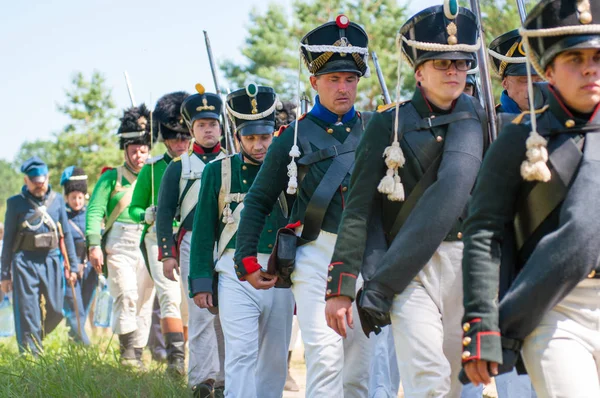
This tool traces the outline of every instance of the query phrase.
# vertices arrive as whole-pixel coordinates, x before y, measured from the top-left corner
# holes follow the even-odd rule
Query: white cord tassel
[[[534,97],[532,80],[531,75],[531,64],[530,59],[531,53],[527,36],[523,36],[523,40],[527,56],[526,59],[526,66],[528,81],[528,89],[530,112],[530,121],[532,129],[526,142],[526,154],[527,160],[522,162],[520,170],[522,178],[527,181],[535,181],[548,182],[551,178],[551,173],[547,165],[548,157],[547,144],[547,140],[542,137],[537,131],[537,122],[534,104]]]
[[[291,162],[287,165],[288,170],[287,174],[289,178],[288,185],[286,192],[290,195],[293,195],[297,193],[298,185],[298,171],[296,163],[296,158],[299,158],[301,154],[299,148],[297,144],[298,140],[298,122],[299,124],[298,117],[294,124],[294,143],[289,153],[290,158],[291,156]],[[300,90],[301,68],[301,64],[302,62],[300,57],[299,61],[297,90],[297,109],[301,109],[300,104]],[[302,56],[301,50],[299,50],[299,56]]]
[[[230,203],[226,203],[226,204],[223,210],[223,215],[222,222],[226,224],[231,224],[235,222],[235,221],[232,215],[233,214],[231,209],[230,207]]]
[[[395,112],[394,137],[392,144],[385,149],[383,155],[385,159],[385,163],[388,168],[385,175],[380,182],[378,186],[378,191],[383,194],[387,195],[388,200],[393,201],[404,201],[405,197],[404,189],[397,169],[401,167],[405,164],[405,158],[402,152],[398,139],[399,107],[400,101],[401,75],[402,53],[402,41],[399,34],[396,41],[398,47],[399,57],[397,69],[396,103]]]

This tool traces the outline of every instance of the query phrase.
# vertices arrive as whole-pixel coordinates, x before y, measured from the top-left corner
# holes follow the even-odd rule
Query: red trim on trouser
[[[179,252],[181,247],[181,243],[184,237],[184,236],[187,231],[182,227],[178,230],[177,236],[176,247],[172,248],[174,257],[179,260]]]

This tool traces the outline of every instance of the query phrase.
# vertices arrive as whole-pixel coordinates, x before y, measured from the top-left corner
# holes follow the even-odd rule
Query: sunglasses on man
[[[461,60],[439,59],[435,59],[431,61],[435,70],[446,70],[450,69],[451,65],[454,64],[455,68],[459,71],[467,71],[471,69],[472,64],[472,60]]]

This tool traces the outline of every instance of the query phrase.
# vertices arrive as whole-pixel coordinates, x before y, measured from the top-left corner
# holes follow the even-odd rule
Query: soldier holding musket
[[[527,60],[550,84],[548,108],[517,119],[501,133],[488,152],[474,191],[465,228],[464,281],[464,318],[463,361],[466,374],[473,383],[489,383],[491,376],[511,370],[521,357],[538,395],[545,397],[600,397],[600,371],[597,363],[600,352],[600,308],[599,293],[600,224],[595,216],[600,213],[600,121],[598,114],[600,103],[600,1],[543,0],[531,10],[520,31],[525,43]],[[507,291],[498,303],[497,295],[499,289]],[[499,277],[504,274],[513,274],[507,282]],[[532,104],[532,89],[530,80],[529,99]]]

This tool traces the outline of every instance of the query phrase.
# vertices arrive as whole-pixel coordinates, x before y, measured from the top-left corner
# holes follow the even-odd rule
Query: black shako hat
[[[530,58],[539,75],[542,74],[554,58],[560,53],[567,50],[579,48],[600,48],[600,1],[594,0],[542,0],[530,11],[520,31],[522,37],[528,41],[531,51]]]
[[[443,6],[433,6],[425,9],[414,15],[401,27],[399,40],[402,40],[402,51],[411,64],[415,69],[427,60],[438,59],[448,59],[455,60],[464,59],[473,61],[472,68],[476,66],[475,52],[479,49],[478,26],[476,16],[468,9],[459,7],[455,1],[449,1]]]
[[[516,29],[505,33],[495,38],[488,47],[488,52],[492,61],[491,64],[495,72],[502,78],[509,76],[527,76],[526,65],[526,54],[523,42],[518,29]],[[510,58],[510,62],[506,60],[501,59],[501,57]],[[532,69],[534,75],[535,73]]]
[[[87,195],[87,181],[88,177],[85,172],[82,168],[73,166],[68,166],[63,172],[61,176],[60,185],[63,186],[64,194],[67,195],[71,192],[77,191]]]
[[[339,15],[335,21],[330,21],[312,30],[301,39],[300,44],[302,58],[310,73],[315,76],[337,72],[352,72],[365,77],[369,77],[368,56],[368,35],[361,26],[349,20],[345,15]]]
[[[127,146],[133,144],[151,146],[151,140],[150,133],[151,129],[150,116],[150,112],[143,103],[138,106],[129,108],[125,110],[123,116],[120,120],[121,124],[117,132],[120,137],[119,145],[122,150]]]
[[[187,97],[181,106],[181,113],[189,128],[191,130],[195,120],[202,119],[215,119],[219,121],[223,103],[219,95],[212,93],[207,93],[201,84],[197,84],[195,86],[197,93]]]
[[[162,96],[157,102],[153,114],[154,132],[154,139],[160,142],[170,139],[185,138],[191,138],[190,132],[185,123],[181,111],[181,106],[184,101],[189,95],[186,91],[177,91]]]
[[[226,103],[226,109],[230,119],[235,127],[235,132],[243,136],[259,134],[273,134],[275,130],[275,126],[276,110],[278,102],[274,89],[270,87],[261,86],[251,83],[245,88],[239,89],[227,95]]]

